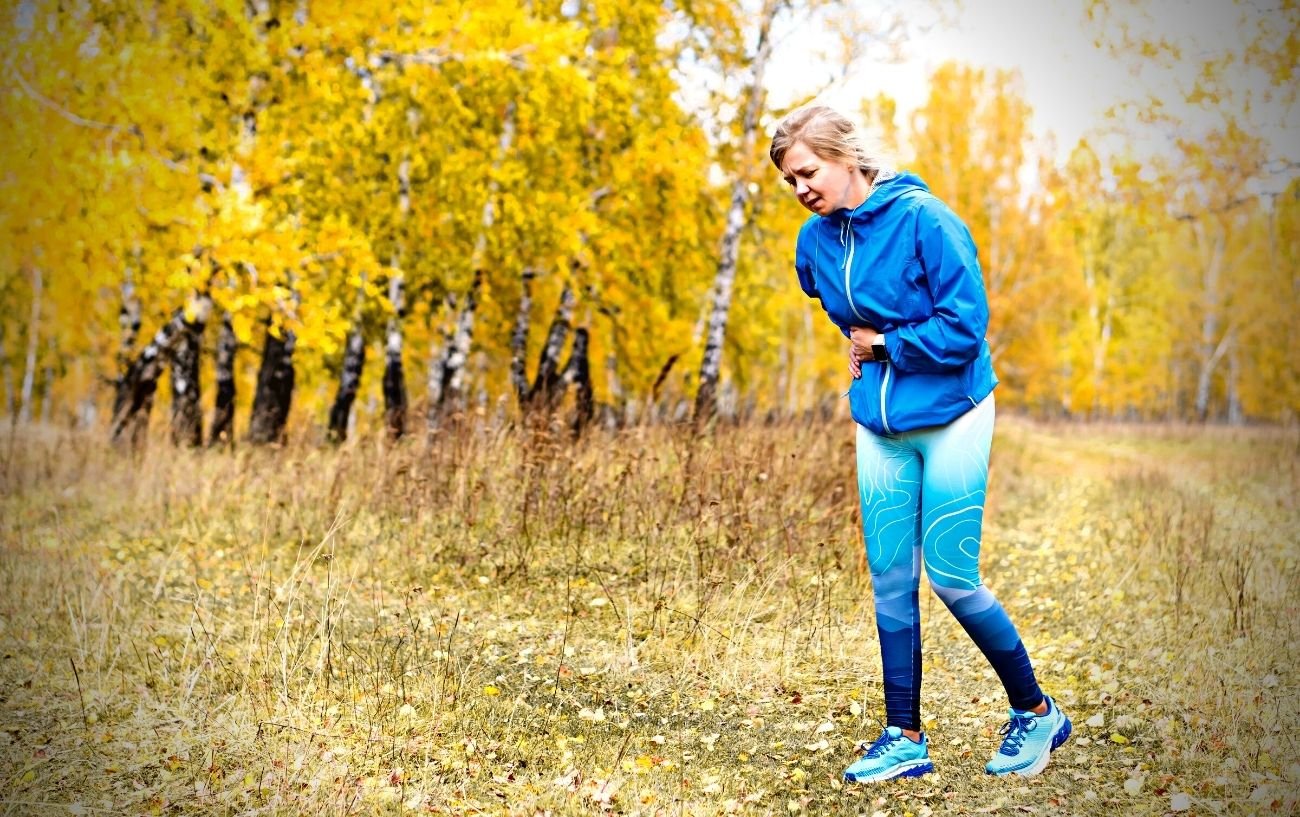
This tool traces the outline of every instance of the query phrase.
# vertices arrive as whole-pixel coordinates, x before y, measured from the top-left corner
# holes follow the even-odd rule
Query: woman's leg
[[[921,479],[921,462],[913,446],[893,438],[877,436],[859,425],[857,429],[857,472],[868,564],[871,575],[882,662],[887,725],[910,730],[921,730],[919,706],[922,671],[918,592],[921,556],[919,532]]]
[[[922,542],[926,571],[932,587],[988,660],[1003,683],[1013,708],[1030,711],[1045,701],[1024,646],[1007,614],[992,593],[982,585],[978,563],[989,455],[994,423],[994,401],[992,395],[948,426],[914,435],[911,441],[918,447],[924,460],[922,495]]]

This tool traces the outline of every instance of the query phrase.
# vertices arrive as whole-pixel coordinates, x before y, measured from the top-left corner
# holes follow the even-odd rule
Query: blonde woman
[[[933,769],[920,719],[921,649],[918,594],[922,565],[933,589],[993,666],[1007,693],[1011,707],[1000,747],[985,767],[990,774],[1037,775],[1072,731],[1070,721],[1040,688],[1021,638],[999,602],[981,582],[978,563],[984,496],[995,413],[993,391],[997,383],[986,338],[988,306],[975,246],[966,226],[916,175],[895,172],[866,149],[863,137],[848,118],[827,106],[812,106],[792,112],[778,127],[769,154],[802,205],[813,213],[799,231],[795,269],[804,293],[819,300],[830,319],[849,338],[850,408],[857,427],[857,475],[883,668],[886,729],[844,773],[849,782],[870,782],[925,774]]]

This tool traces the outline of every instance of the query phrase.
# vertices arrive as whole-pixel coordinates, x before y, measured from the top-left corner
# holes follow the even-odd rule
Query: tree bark
[[[717,410],[717,386],[739,250],[740,238],[746,223],[746,210],[748,199],[748,179],[744,167],[749,163],[754,150],[764,102],[764,74],[771,51],[770,31],[778,4],[769,2],[765,4],[759,27],[757,46],[742,131],[742,166],[733,182],[731,198],[713,290],[714,300],[710,314],[706,344],[701,365],[694,414],[697,423],[708,422]]]
[[[520,302],[511,338],[511,356],[510,379],[520,408],[525,409],[529,389],[526,370],[527,338],[530,330],[531,310],[531,287],[535,272],[530,268],[525,268],[521,274],[521,291]]]
[[[495,221],[495,200],[499,187],[495,180],[496,171],[509,153],[515,136],[516,105],[511,101],[504,112],[502,132],[499,138],[497,155],[493,163],[493,172],[489,174],[488,194],[482,211],[481,228],[476,240],[471,261],[474,276],[463,307],[453,329],[444,331],[444,344],[431,357],[430,365],[427,421],[430,430],[436,429],[445,410],[460,411],[465,407],[464,388],[464,369],[467,362],[472,338],[478,292],[482,282],[488,233]],[[453,308],[454,300],[449,294],[446,303],[449,308]]]
[[[292,359],[296,340],[294,332],[282,329],[284,337],[277,337],[268,327],[254,398],[248,438],[251,443],[258,444],[283,443],[288,414],[290,409],[295,378]]]
[[[386,428],[391,437],[398,438],[404,434],[406,427],[407,395],[402,358],[403,341],[402,320],[405,314],[403,280],[401,274],[394,271],[394,275],[390,280],[389,297],[394,309],[394,316],[389,320],[386,335],[386,360],[382,386],[385,403],[385,416]]]
[[[25,424],[31,421],[32,405],[39,339],[39,327],[43,282],[43,277],[39,268],[32,268],[32,302],[30,320],[28,327],[28,340],[24,372],[20,394],[19,422]]]
[[[525,410],[551,411],[562,396],[564,384],[560,367],[560,358],[568,336],[576,300],[570,285],[566,283],[562,291],[555,315],[548,329],[547,337],[539,361],[537,372],[526,402]]]
[[[428,370],[427,385],[426,426],[431,431],[439,425],[442,410],[446,356],[454,341],[455,329],[453,315],[458,315],[458,299],[455,293],[447,293],[434,332],[437,339],[431,347]]]
[[[111,439],[115,444],[127,441],[136,447],[142,444],[163,364],[177,340],[186,329],[186,309],[178,309],[167,323],[162,326],[128,368],[125,387],[127,398],[115,413],[111,425]],[[206,294],[195,298],[190,310],[197,321],[205,321],[211,307],[211,300]]]
[[[202,414],[200,402],[200,343],[206,324],[196,316],[194,321],[185,321],[173,344],[170,365],[172,395],[171,438],[174,445],[196,447],[202,445]]]
[[[589,339],[588,330],[584,327],[576,330],[572,349],[561,380],[565,386],[572,384],[575,388],[575,408],[570,430],[576,435],[580,435],[594,416],[594,393],[591,379],[588,353]]]
[[[51,337],[46,344],[47,351],[42,383],[41,420],[42,424],[49,424],[53,415],[53,386],[56,376],[54,365],[57,356],[54,341]]]
[[[1202,271],[1202,291],[1204,299],[1204,309],[1201,319],[1201,340],[1195,400],[1195,414],[1197,419],[1203,422],[1208,419],[1213,374],[1230,342],[1230,333],[1226,333],[1220,339],[1219,314],[1220,297],[1219,283],[1225,250],[1226,236],[1218,230],[1213,236],[1206,236],[1206,230],[1198,224],[1195,229],[1197,241],[1207,254]]]
[[[141,307],[128,269],[127,275],[122,287],[122,302],[119,308],[119,325],[121,332],[121,345],[118,352],[118,373],[115,382],[113,410],[112,415],[116,417],[130,397],[127,385],[127,376],[132,362],[141,324]]]
[[[1227,421],[1230,425],[1237,426],[1244,424],[1245,416],[1240,397],[1239,387],[1241,375],[1240,354],[1234,343],[1233,349],[1228,353],[1227,406]]]
[[[358,391],[365,360],[365,340],[362,328],[358,322],[349,334],[346,342],[339,385],[329,416],[328,437],[332,442],[341,443],[347,438],[352,410]]]
[[[209,447],[234,441],[233,421],[236,392],[234,373],[234,363],[238,342],[233,330],[231,314],[225,313],[223,317],[217,345],[215,365],[216,391],[213,414],[209,434]]]
[[[479,293],[482,283],[482,273],[476,273],[455,327],[444,366],[442,394],[443,406],[455,412],[463,411],[466,405],[465,394],[465,371],[470,349]]]

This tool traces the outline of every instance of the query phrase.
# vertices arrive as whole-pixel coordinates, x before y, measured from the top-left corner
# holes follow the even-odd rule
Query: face
[[[862,175],[854,165],[822,159],[801,141],[796,141],[785,154],[782,169],[785,180],[793,189],[802,206],[817,214],[824,216],[849,205],[849,201],[856,189],[856,183]]]

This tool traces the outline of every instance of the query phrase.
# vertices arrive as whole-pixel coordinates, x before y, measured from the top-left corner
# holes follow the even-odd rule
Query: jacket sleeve
[[[977,357],[983,344],[989,317],[987,299],[975,244],[965,224],[944,203],[928,197],[917,206],[915,230],[915,251],[927,277],[934,312],[925,320],[900,327],[894,332],[886,333],[886,342],[891,361],[901,371],[937,373],[958,369]]]
[[[812,260],[814,236],[809,234],[809,228],[807,223],[800,229],[796,244],[795,269],[801,288],[807,297],[821,299],[816,286]]]
[[[816,284],[815,267],[813,261],[815,245],[815,232],[814,219],[809,219],[800,230],[796,245],[795,271],[801,288],[807,297],[818,300],[825,312],[825,305]],[[836,323],[837,327],[845,337],[849,337],[849,329]]]

